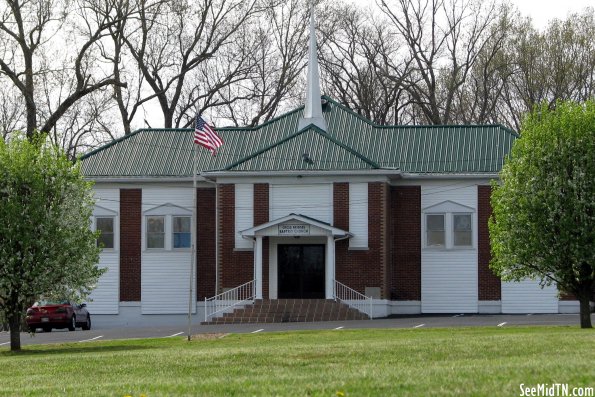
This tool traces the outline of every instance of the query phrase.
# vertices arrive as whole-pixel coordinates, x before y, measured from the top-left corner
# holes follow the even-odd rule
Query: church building
[[[503,282],[489,270],[490,246],[487,223],[490,216],[490,182],[495,180],[518,134],[500,125],[413,126],[378,126],[320,92],[314,26],[311,22],[306,104],[254,128],[216,128],[224,143],[215,156],[200,147],[195,163],[194,129],[140,129],[82,156],[82,172],[96,184],[93,227],[102,232],[100,241],[103,245],[99,266],[107,269],[93,292],[88,306],[96,323],[138,324],[183,322],[190,308],[195,322],[215,320],[241,306],[273,307],[273,303],[291,305],[326,302],[349,306],[366,317],[383,317],[399,314],[434,313],[538,313],[578,312],[578,301],[561,299],[555,286],[541,288],[538,281]],[[271,317],[253,321],[309,321],[309,317]],[[310,317],[317,320],[334,318]]]

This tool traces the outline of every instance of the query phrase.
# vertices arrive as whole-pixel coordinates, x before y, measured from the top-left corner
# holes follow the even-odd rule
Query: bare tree
[[[595,11],[591,8],[587,8],[582,13],[570,15],[565,21],[553,20],[543,32],[536,30],[529,19],[517,24],[509,32],[510,37],[506,50],[506,54],[512,66],[510,76],[504,89],[501,107],[506,110],[509,124],[518,130],[525,114],[533,109],[535,105],[545,102],[552,108],[558,100],[569,100],[582,101],[592,98],[595,94]]]
[[[259,0],[244,1],[236,0],[204,0],[197,2],[182,0],[154,2],[147,0],[137,0],[136,7],[138,13],[128,33],[122,36],[128,51],[134,59],[146,85],[150,88],[150,94],[144,96],[139,102],[146,102],[156,98],[164,118],[164,127],[170,128],[183,119],[175,114],[184,106],[180,102],[185,88],[186,80],[190,73],[218,55],[222,48],[241,41],[242,25],[262,10]],[[239,70],[245,66],[239,65]]]
[[[489,38],[488,32],[495,8],[494,2],[485,3],[475,0],[397,0],[393,2],[380,0],[379,7],[393,24],[396,31],[404,40],[412,61],[412,69],[404,84],[414,104],[430,124],[445,124],[453,121],[453,103],[457,92],[465,82],[471,69]]]
[[[4,140],[14,131],[21,129],[24,122],[23,99],[19,92],[8,84],[3,84],[0,82],[0,134]]]
[[[324,70],[325,86],[328,93],[361,115],[379,124],[394,124],[403,122],[401,110],[407,105],[404,94],[403,82],[408,72],[410,59],[397,56],[401,48],[398,39],[391,35],[384,20],[375,20],[368,16],[362,8],[352,5],[338,7],[334,9],[334,18],[336,22],[325,29],[326,42],[321,51],[321,64]]]
[[[0,11],[0,42],[2,46],[0,61],[0,69],[10,80],[20,93],[25,105],[27,137],[32,137],[36,130],[47,132],[51,131],[70,108],[80,99],[93,92],[115,84],[122,84],[96,65],[97,60],[96,56],[97,44],[105,35],[110,22],[103,19],[94,19],[94,14],[90,14],[87,5],[83,0],[73,3],[60,0],[32,0],[28,1],[4,0],[4,6]],[[68,85],[70,91],[61,93],[55,106],[44,108],[46,97],[39,92],[40,82],[57,73],[70,76],[74,83]]]
[[[513,72],[512,60],[506,54],[506,49],[510,32],[521,19],[520,15],[508,5],[501,5],[494,17],[494,22],[489,28],[488,40],[478,55],[476,61],[473,65],[465,82],[455,94],[453,101],[453,121],[461,123],[474,124],[501,123],[513,127],[506,112],[502,107],[504,92]]]

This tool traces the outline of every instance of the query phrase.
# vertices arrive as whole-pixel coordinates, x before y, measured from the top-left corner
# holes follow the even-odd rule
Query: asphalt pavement
[[[564,325],[576,326],[580,323],[578,314],[489,315],[451,314],[453,315],[422,315],[402,316],[391,318],[368,320],[296,323],[254,324],[215,325],[193,325],[191,334],[282,332],[301,330],[344,330],[349,329],[410,328],[420,329],[424,328],[449,327],[492,327]],[[22,345],[64,343],[91,343],[95,341],[105,340],[176,337],[187,338],[187,330],[180,326],[170,327],[147,327],[95,328],[89,331],[82,331],[78,328],[73,332],[66,330],[54,330],[50,332],[39,332],[34,334],[22,333],[21,338]],[[8,331],[1,331],[0,336],[0,349],[9,349],[10,340]]]

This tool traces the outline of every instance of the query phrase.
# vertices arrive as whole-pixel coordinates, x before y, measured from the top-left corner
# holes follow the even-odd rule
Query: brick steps
[[[343,304],[331,300],[317,299],[278,299],[276,300],[258,300],[252,305],[237,309],[230,313],[225,313],[223,316],[215,318],[208,322],[204,322],[201,324],[232,324],[265,323],[300,322],[329,321],[360,320],[369,319],[366,315]]]

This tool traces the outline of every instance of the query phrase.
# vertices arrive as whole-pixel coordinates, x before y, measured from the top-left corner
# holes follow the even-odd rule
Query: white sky
[[[565,19],[569,13],[572,13],[582,11],[586,6],[595,7],[595,0],[508,0],[515,5],[523,15],[530,16],[533,20],[535,26],[541,29],[547,25],[548,21],[555,18],[561,19]]]
[[[587,7],[591,7],[595,8],[595,0],[507,0],[517,7],[523,16],[529,16],[533,19],[534,26],[541,30],[545,27],[550,20],[556,18],[561,19],[565,19],[568,14],[581,11]],[[156,100],[148,102],[143,108],[145,112],[140,112],[139,116],[143,115],[153,127],[160,127],[163,123],[163,118],[158,108]],[[373,4],[378,0],[347,0],[359,4],[364,3]],[[134,127],[139,128],[146,126],[143,124],[138,126],[135,122]]]

